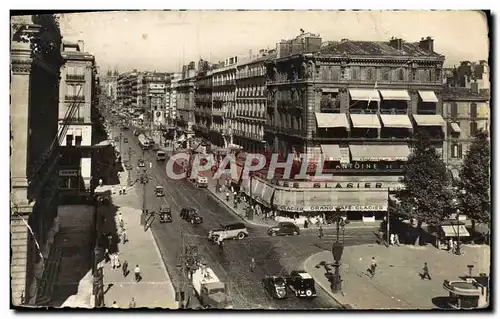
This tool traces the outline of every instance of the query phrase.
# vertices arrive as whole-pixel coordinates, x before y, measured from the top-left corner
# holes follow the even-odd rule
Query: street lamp
[[[335,271],[332,277],[332,292],[337,293],[342,291],[342,281],[341,276],[339,270],[341,264],[341,260],[344,248],[345,230],[345,225],[349,224],[349,220],[345,219],[341,216],[340,210],[337,206],[335,216],[333,220],[336,224],[336,240],[332,246],[332,253],[334,260],[334,265]],[[340,228],[343,232],[342,241],[340,241]]]
[[[461,250],[460,231],[460,218],[459,220],[460,214],[460,209],[457,209],[456,213],[457,227],[457,246],[455,252],[456,255],[461,255]],[[462,196],[463,197],[466,193],[467,192],[463,189],[460,189],[459,191]],[[463,199],[462,197],[462,201],[463,203]]]

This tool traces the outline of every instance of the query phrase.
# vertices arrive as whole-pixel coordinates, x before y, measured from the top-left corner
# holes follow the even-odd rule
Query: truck
[[[195,295],[198,299],[204,308],[223,309],[232,309],[233,307],[226,284],[220,281],[212,269],[200,263],[196,270],[192,274],[192,283]]]

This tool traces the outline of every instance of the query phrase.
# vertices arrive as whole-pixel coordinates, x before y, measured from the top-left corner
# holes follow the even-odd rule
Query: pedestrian
[[[124,222],[122,218],[119,222],[120,229],[123,230],[124,230]]]
[[[380,245],[383,245],[385,241],[384,238],[384,234],[382,230],[380,230],[378,234],[379,242]]]
[[[391,233],[390,236],[390,245],[394,245],[395,241],[395,237],[394,233]]]
[[[129,261],[125,260],[122,267],[123,276],[126,277],[128,273],[128,262]]]
[[[104,254],[105,262],[107,263],[111,261],[110,256],[109,250],[106,247]]]
[[[255,268],[256,267],[254,258],[251,258],[250,271],[253,272],[254,272]]]
[[[108,238],[108,248],[111,249],[113,237],[110,232],[109,234],[108,232],[107,240]]]
[[[376,257],[372,257],[371,264],[370,263],[370,268],[371,278],[373,278],[375,274],[377,265],[375,258]]]
[[[116,301],[113,301],[112,308],[119,308],[119,306],[118,306]]]
[[[119,212],[117,216],[118,221],[121,222],[123,221],[123,218],[121,212]]]
[[[401,245],[400,244],[399,237],[398,233],[395,233],[394,236],[394,241],[397,246]]]
[[[430,275],[429,272],[428,266],[426,262],[425,261],[423,269],[423,273],[421,277],[422,279],[423,280],[427,278],[430,280],[432,280]]]
[[[320,224],[319,229],[319,236],[318,236],[321,240],[324,236],[324,234],[322,226]]]
[[[308,228],[308,221],[309,220],[305,219],[304,224],[304,228]]]
[[[136,308],[136,303],[134,298],[132,298],[129,304],[129,308]]]
[[[121,233],[122,237],[122,242],[124,245],[127,241],[128,240],[127,237],[126,229],[123,228]]]
[[[448,250],[449,252],[453,252],[454,244],[454,242],[452,238],[450,238],[448,242]]]
[[[139,265],[136,265],[135,269],[134,270],[135,278],[136,282],[139,282],[140,281],[142,277],[141,276]]]
[[[230,196],[229,192],[227,192],[225,193],[226,197],[226,201],[229,201],[230,197]]]

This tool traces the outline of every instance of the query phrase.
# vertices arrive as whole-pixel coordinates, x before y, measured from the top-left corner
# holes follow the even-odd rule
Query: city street
[[[156,163],[154,151],[146,151],[145,156],[146,166],[153,162],[153,169],[148,171],[153,178],[146,187],[147,209],[156,211],[161,204],[168,203],[172,208],[174,222],[165,224],[154,223],[152,228],[161,252],[175,286],[178,287],[182,284],[178,266],[183,244],[195,244],[207,264],[212,267],[221,280],[228,282],[233,299],[235,308],[273,308],[277,309],[334,308],[339,306],[324,291],[318,290],[318,298],[312,300],[301,300],[291,297],[285,300],[276,301],[267,296],[259,282],[265,275],[278,275],[297,269],[302,269],[304,260],[312,254],[329,249],[334,236],[334,231],[325,231],[326,237],[320,240],[316,231],[305,231],[298,237],[268,237],[265,227],[247,225],[251,236],[241,241],[227,241],[223,254],[211,243],[206,240],[208,231],[225,223],[242,222],[239,218],[218,202],[207,190],[197,189],[187,180],[176,181],[167,179],[164,163]],[[373,242],[372,229],[347,229],[345,237],[346,245],[353,245]],[[192,207],[198,209],[204,219],[204,223],[194,226],[180,219],[179,212],[182,207]],[[128,138],[129,144],[123,144],[124,149],[132,148],[132,167],[136,166],[137,159],[141,156],[142,151],[131,131],[124,131],[123,136]],[[165,198],[157,198],[152,190],[157,184],[165,187],[166,194]],[[257,267],[254,273],[250,272],[249,266],[251,258],[255,259]],[[112,136],[118,136],[120,132],[116,129]],[[134,171],[131,180],[135,179]]]

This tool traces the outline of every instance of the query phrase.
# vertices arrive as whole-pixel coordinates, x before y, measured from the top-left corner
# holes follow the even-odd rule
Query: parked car
[[[276,299],[283,299],[287,297],[287,292],[286,281],[283,277],[271,276],[266,276],[262,281],[265,291],[272,297]]]
[[[145,167],[145,163],[144,159],[139,159],[138,162],[138,167],[143,168]]]
[[[221,236],[225,239],[243,239],[249,235],[248,231],[244,223],[232,223],[234,224],[220,225],[220,228],[211,230],[209,231],[208,238],[210,240],[215,241],[217,237]]]
[[[300,230],[298,226],[291,222],[281,222],[276,226],[270,227],[267,232],[269,236],[277,236],[294,235],[298,235],[300,234]]]
[[[309,298],[317,296],[315,286],[315,282],[311,275],[304,271],[292,271],[289,276],[286,277],[286,283],[289,289],[298,297]]]
[[[134,130],[133,134],[135,135],[133,136],[139,136],[140,135],[140,131],[138,130]]]
[[[181,210],[180,217],[185,220],[191,223],[192,224],[199,224],[203,222],[203,217],[199,215],[196,209],[189,207],[185,208],[182,208]]]
[[[164,188],[161,186],[156,186],[155,189],[155,194],[157,197],[161,197],[165,196]]]

